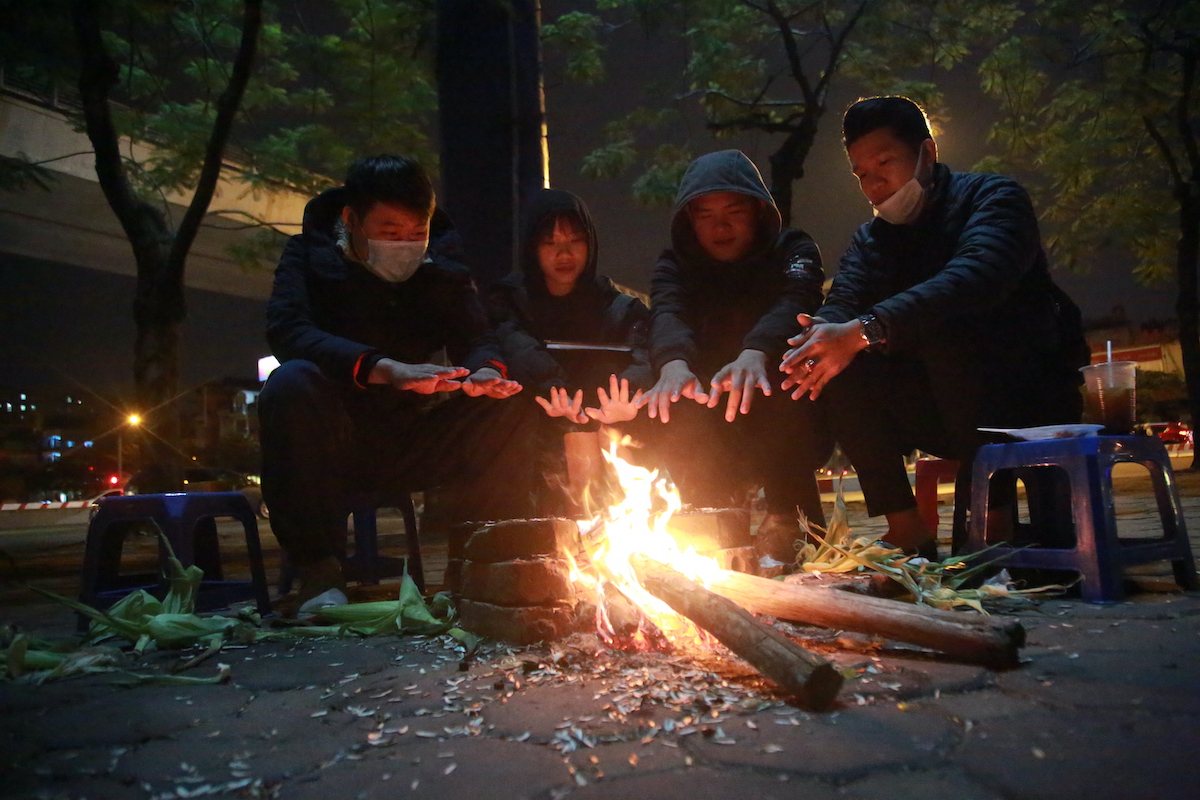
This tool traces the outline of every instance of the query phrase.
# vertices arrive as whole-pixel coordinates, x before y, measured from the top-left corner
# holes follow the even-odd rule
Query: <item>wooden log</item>
[[[843,683],[843,676],[825,659],[811,652],[759,620],[735,603],[717,595],[662,563],[640,556],[634,558],[634,567],[640,581],[647,590],[712,634],[732,651],[805,705],[817,709],[828,707],[833,702]]]
[[[1025,631],[1019,621],[959,613],[844,591],[806,587],[726,570],[707,585],[709,589],[752,612],[823,627],[872,634],[929,648],[963,660],[1004,668],[1017,666],[1019,649],[1025,642]]]

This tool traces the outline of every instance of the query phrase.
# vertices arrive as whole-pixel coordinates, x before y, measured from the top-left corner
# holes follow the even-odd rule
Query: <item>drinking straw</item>
[[[1112,344],[1111,340],[1107,340],[1107,359],[1108,363],[1112,363]]]

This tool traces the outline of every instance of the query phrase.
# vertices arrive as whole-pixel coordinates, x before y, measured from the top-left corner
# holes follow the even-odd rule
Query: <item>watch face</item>
[[[883,339],[882,325],[873,315],[865,315],[859,318],[863,337],[868,342],[868,346],[875,346],[881,343]]]

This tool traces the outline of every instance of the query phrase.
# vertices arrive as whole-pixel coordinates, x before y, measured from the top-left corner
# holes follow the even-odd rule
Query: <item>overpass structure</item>
[[[16,191],[0,191],[0,252],[132,276],[137,274],[132,250],[116,217],[108,205],[95,174],[92,146],[85,133],[75,129],[67,114],[68,105],[58,97],[47,97],[5,82],[0,73],[0,155],[25,158],[48,169],[56,177],[47,191],[35,186]],[[237,180],[237,170],[225,169],[222,174],[205,221],[190,252],[185,277],[186,287],[263,300],[271,293],[272,265],[262,265],[261,269],[244,269],[227,252],[229,246],[246,238],[251,218],[267,222],[287,234],[299,232],[306,197],[293,192],[254,190]],[[179,220],[191,198],[191,193],[174,193],[163,196],[169,217]],[[153,156],[153,147],[122,140],[122,151],[141,164]]]

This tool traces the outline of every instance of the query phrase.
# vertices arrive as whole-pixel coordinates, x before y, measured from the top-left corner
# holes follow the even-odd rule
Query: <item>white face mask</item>
[[[875,215],[892,224],[899,225],[910,225],[918,219],[923,209],[926,193],[917,176],[920,176],[925,149],[922,145],[919,151],[918,159],[914,172],[914,176],[891,196],[874,208]]]
[[[368,256],[366,265],[370,271],[386,281],[394,283],[403,282],[412,276],[425,259],[428,245],[428,238],[420,241],[401,241],[368,239]]]

